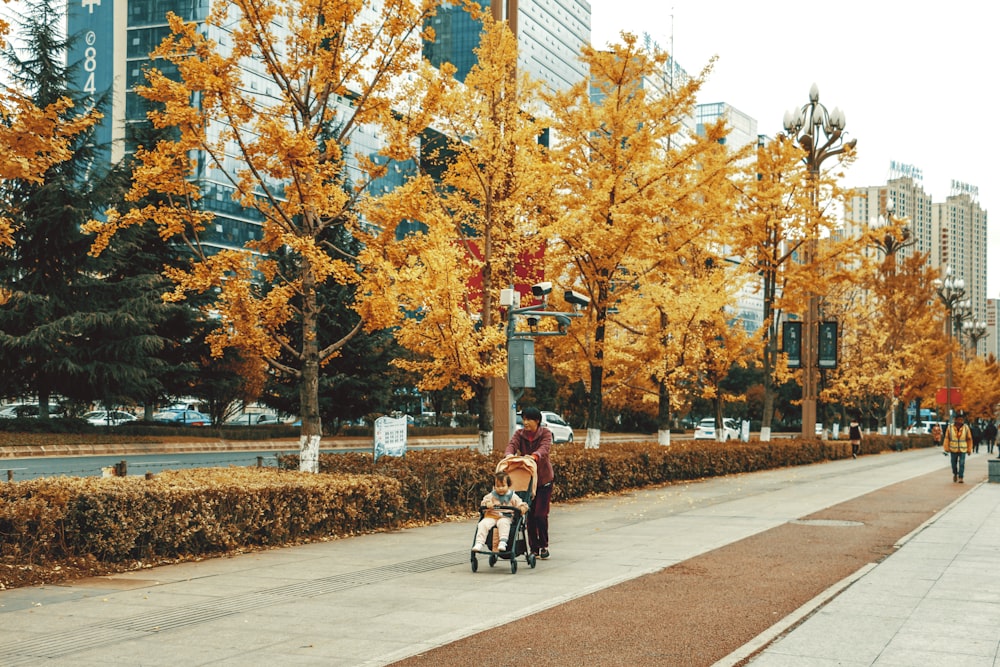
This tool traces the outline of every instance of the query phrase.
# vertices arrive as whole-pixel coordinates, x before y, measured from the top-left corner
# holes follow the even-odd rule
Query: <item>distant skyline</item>
[[[953,180],[977,187],[979,204],[989,213],[988,258],[1000,257],[1000,176],[995,162],[1000,154],[1000,128],[991,122],[997,84],[990,75],[1000,63],[1000,42],[994,32],[1000,13],[993,5],[963,0],[925,6],[896,1],[842,0],[837,3],[795,2],[783,0],[755,3],[738,0],[651,2],[644,0],[592,0],[592,44],[600,48],[618,39],[620,32],[648,33],[692,75],[698,74],[715,55],[719,57],[698,98],[701,103],[725,102],[756,119],[759,133],[772,136],[781,131],[784,112],[805,105],[813,82],[818,86],[821,104],[844,111],[848,139],[858,139],[858,157],[842,182],[849,187],[885,184],[893,161],[921,170],[923,187],[936,203],[946,200]],[[1000,264],[988,274],[987,297],[1000,297]]]

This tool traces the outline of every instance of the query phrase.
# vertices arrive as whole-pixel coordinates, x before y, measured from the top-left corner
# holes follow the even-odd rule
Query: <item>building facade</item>
[[[971,311],[966,319],[971,322],[982,322],[987,320],[987,213],[978,203],[978,189],[973,186],[953,181],[950,194],[944,202],[933,204],[933,222],[938,235],[940,249],[938,267],[950,269],[953,275],[965,281],[965,296],[971,303]],[[976,353],[983,355],[988,348],[989,338],[978,341]]]
[[[588,73],[579,58],[583,46],[590,43],[591,31],[591,11],[589,3],[584,0],[476,0],[481,7],[490,8],[495,19],[506,21],[518,40],[518,63],[520,71],[527,73],[553,91],[564,91],[587,78]],[[439,67],[448,61],[456,67],[456,79],[463,80],[477,60],[474,51],[478,46],[481,24],[472,20],[459,2],[449,2],[440,8],[430,24],[435,33],[434,41],[424,43],[424,54],[432,65]]]

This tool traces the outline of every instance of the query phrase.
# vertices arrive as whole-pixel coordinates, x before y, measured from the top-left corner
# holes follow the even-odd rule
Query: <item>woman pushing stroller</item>
[[[515,431],[505,451],[506,455],[527,456],[535,460],[537,467],[537,488],[527,519],[527,536],[531,552],[541,559],[549,559],[549,548],[548,520],[554,476],[554,472],[549,456],[553,439],[552,432],[541,424],[541,411],[534,407],[527,407],[522,410],[523,428]]]

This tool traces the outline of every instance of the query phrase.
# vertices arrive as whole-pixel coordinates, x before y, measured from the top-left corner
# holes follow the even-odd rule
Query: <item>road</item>
[[[298,442],[294,439],[255,442],[195,439],[185,442],[102,446],[98,445],[49,447],[0,447],[0,480],[15,481],[62,475],[77,476],[101,476],[104,469],[125,461],[128,474],[158,473],[164,470],[203,467],[256,466],[276,466],[276,453],[294,453],[298,451]],[[408,440],[408,449],[463,449],[476,447],[476,437],[472,435],[455,436],[413,437]],[[321,451],[325,453],[372,452],[371,438],[332,437],[324,439]],[[604,434],[601,439],[604,443],[644,440],[655,440],[655,436],[636,434]],[[677,441],[691,436],[674,436]]]

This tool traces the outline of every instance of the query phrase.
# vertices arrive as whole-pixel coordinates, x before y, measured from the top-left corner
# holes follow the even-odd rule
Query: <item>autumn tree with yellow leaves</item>
[[[917,253],[907,256],[885,253],[869,244],[870,258],[854,267],[859,280],[856,285],[840,292],[835,291],[828,297],[826,313],[841,322],[842,341],[840,358],[836,369],[829,371],[821,396],[825,403],[836,402],[845,407],[849,413],[874,414],[888,427],[892,422],[892,411],[896,406],[932,394],[943,371],[943,347],[941,343],[940,306],[931,298],[936,271],[926,265],[926,253]],[[866,240],[871,245],[873,237],[867,233]]]
[[[495,380],[506,376],[506,322],[498,301],[500,290],[541,280],[541,255],[546,244],[539,232],[539,219],[551,195],[553,179],[547,170],[544,146],[538,141],[544,130],[536,83],[517,71],[517,41],[505,22],[499,22],[472,2],[465,8],[483,26],[475,64],[462,83],[454,79],[451,65],[426,73],[425,86],[435,101],[433,122],[424,135],[420,175],[366,207],[366,217],[382,231],[366,242],[365,265],[375,267],[365,274],[365,314],[374,325],[393,328],[398,342],[414,354],[395,362],[416,375],[422,391],[452,387],[471,403],[479,416],[479,442],[484,452],[492,449],[494,424],[492,401]],[[401,231],[401,224],[409,222],[409,231]]]
[[[0,83],[0,181],[19,180],[36,184],[41,183],[44,174],[52,166],[70,158],[73,153],[71,146],[72,140],[95,125],[102,115],[93,109],[77,109],[72,99],[64,97],[38,108],[30,94],[9,83]],[[0,245],[13,246],[13,221],[8,217],[0,216]],[[4,46],[10,26],[0,19],[0,46]]]
[[[412,158],[414,136],[430,123],[406,80],[418,67],[425,21],[434,13],[435,0],[391,0],[349,3],[332,0],[235,0],[214,3],[205,24],[227,35],[225,47],[207,37],[215,32],[167,15],[171,34],[150,56],[167,62],[178,73],[173,79],[155,67],[148,71],[148,84],[137,90],[154,107],[148,116],[156,128],[173,128],[176,138],[141,147],[136,156],[141,161],[128,200],[160,202],[123,211],[108,210],[106,221],[92,221],[87,229],[95,234],[94,253],[100,253],[118,230],[153,220],[163,238],[189,251],[190,266],[168,271],[176,287],[167,298],[181,300],[194,293],[215,292],[212,311],[224,325],[212,341],[216,353],[231,346],[261,355],[274,370],[295,377],[300,387],[300,469],[317,472],[321,427],[318,396],[320,367],[366,325],[360,315],[341,337],[321,347],[318,325],[322,305],[317,293],[326,285],[357,286],[366,267],[336,239],[361,235],[357,211],[372,182],[386,174],[392,161]],[[241,248],[211,251],[203,240],[214,214],[203,204],[198,175],[209,172],[230,185],[233,200],[260,215],[259,232]],[[364,154],[351,140],[374,129],[383,142],[378,154]],[[293,322],[298,335],[287,334]]]
[[[599,447],[605,397],[626,389],[643,374],[642,382],[666,383],[673,353],[669,348],[669,322],[679,326],[691,316],[678,311],[662,285],[687,283],[695,258],[714,248],[714,261],[719,261],[729,224],[736,223],[728,208],[729,194],[723,182],[732,168],[732,157],[720,141],[726,134],[722,125],[710,127],[705,137],[684,131],[683,120],[694,112],[695,96],[708,72],[675,87],[667,76],[671,56],[661,51],[645,49],[633,35],[626,34],[606,52],[585,46],[582,57],[593,77],[564,92],[545,97],[554,117],[553,161],[562,174],[554,223],[546,232],[551,241],[546,259],[549,275],[565,287],[580,290],[592,299],[583,322],[574,322],[565,340],[553,341],[553,369],[564,378],[583,378],[588,389],[587,447]],[[692,348],[704,343],[692,339]]]

